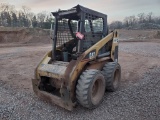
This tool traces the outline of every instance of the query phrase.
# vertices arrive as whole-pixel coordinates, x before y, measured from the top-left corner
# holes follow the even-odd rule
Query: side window
[[[84,29],[85,27],[85,32],[91,32],[91,28],[90,24],[88,20],[85,20],[85,25]]]
[[[88,21],[90,20],[85,20],[85,32],[103,32],[103,19],[101,18],[97,18],[99,19],[92,20]]]
[[[93,31],[96,32],[103,32],[103,19],[101,18],[93,20],[92,21],[93,27]]]

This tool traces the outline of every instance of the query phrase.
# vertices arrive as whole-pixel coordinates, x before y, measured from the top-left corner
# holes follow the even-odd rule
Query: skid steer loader
[[[104,94],[106,90],[113,91],[117,90],[119,86],[121,77],[121,68],[118,62],[118,36],[116,31],[108,33],[107,19],[107,15],[98,12],[84,7],[79,5],[67,10],[59,10],[56,12],[51,12],[55,18],[52,50],[45,55],[38,65],[35,70],[35,77],[32,81],[33,89],[36,95],[44,100],[58,105],[68,110],[72,110],[77,103],[78,103],[87,108],[92,109],[97,107],[102,101]]]

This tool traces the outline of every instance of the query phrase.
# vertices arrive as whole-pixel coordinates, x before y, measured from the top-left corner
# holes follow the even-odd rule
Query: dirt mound
[[[157,31],[155,35],[154,34],[154,38],[160,39],[160,31]]]
[[[14,28],[4,28],[0,27],[0,43],[50,43],[51,41],[51,40],[49,36],[49,32],[50,34],[49,30],[45,30],[37,28],[33,29],[35,28],[16,28],[18,29]]]

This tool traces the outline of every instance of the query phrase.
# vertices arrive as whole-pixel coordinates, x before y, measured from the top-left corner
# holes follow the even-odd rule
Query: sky
[[[43,11],[52,12],[56,11],[59,9],[67,9],[72,8],[72,7],[77,5],[78,4],[82,5],[82,6],[90,8],[108,15],[108,19],[109,23],[113,21],[119,20],[123,20],[126,16],[136,15],[135,16],[139,13],[143,13],[148,14],[149,12],[153,12],[153,15],[156,16],[160,16],[160,0],[0,0],[0,3],[8,3],[16,6],[16,8],[20,9],[22,5],[24,5],[30,7],[33,12],[36,13]]]

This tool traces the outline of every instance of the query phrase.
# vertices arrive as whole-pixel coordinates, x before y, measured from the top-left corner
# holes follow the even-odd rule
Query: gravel
[[[90,119],[113,120],[143,120],[141,119],[150,120],[159,120],[160,116],[160,82],[159,78],[160,68],[155,68],[144,74],[144,75],[140,82],[136,83],[131,86],[113,93],[106,93],[104,97],[104,101],[102,103],[97,109],[91,110],[86,109],[80,106],[79,106],[73,110],[75,111],[70,112],[59,107],[54,105],[51,105],[40,100],[32,93],[30,93],[24,90],[21,90],[13,86],[4,83],[4,82],[0,81],[0,118],[2,119],[15,120],[41,120],[39,119],[46,120],[54,120],[52,119],[59,120],[71,120],[69,119],[78,120]]]
[[[136,54],[141,55],[147,57],[153,57],[160,58],[160,44],[156,43],[148,42],[126,42],[124,45],[123,41],[121,44],[120,42],[120,51],[128,53]]]
[[[105,94],[104,99],[101,105],[97,108],[93,110],[89,110],[84,108],[79,105],[71,112],[57,106],[49,104],[37,98],[32,91],[28,91],[27,89],[23,88],[23,89],[4,81],[0,77],[0,119],[5,120],[73,120],[94,120],[92,119],[99,120],[156,120],[160,120],[160,81],[159,77],[160,73],[160,67],[154,67],[145,72],[137,82],[129,85],[129,86],[121,88],[119,91],[108,93]],[[142,44],[136,43],[133,44],[127,43],[123,44],[120,44],[120,51],[135,54],[139,54],[148,57],[155,57],[159,59],[160,55],[159,50],[160,52],[160,46],[153,43],[154,45],[156,47],[149,47],[153,44],[148,42],[149,45],[141,43]],[[143,50],[143,46],[147,47],[148,49]]]

